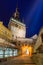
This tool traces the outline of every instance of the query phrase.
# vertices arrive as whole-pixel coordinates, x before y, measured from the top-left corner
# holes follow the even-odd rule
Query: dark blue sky
[[[34,34],[38,34],[40,29],[43,25],[43,0],[18,0],[18,6],[20,13],[20,17],[21,19],[24,18],[24,23],[25,23],[27,28],[26,37],[30,37],[34,35]],[[7,26],[9,22],[9,20],[12,15],[15,11],[17,3],[17,0],[0,0],[0,20],[2,20],[5,26]]]

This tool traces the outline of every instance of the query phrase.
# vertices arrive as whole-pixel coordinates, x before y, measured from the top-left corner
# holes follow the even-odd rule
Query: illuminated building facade
[[[38,38],[35,45],[34,46],[34,52],[38,51],[39,52],[43,52],[43,27],[42,27],[39,33]]]
[[[26,53],[30,54],[31,52],[30,52],[31,50],[29,51],[28,46],[25,46],[25,45],[28,45],[30,43],[30,41],[32,41],[32,39],[26,38],[26,25],[20,21],[20,17],[19,17],[19,11],[18,11],[18,8],[16,8],[16,12],[13,14],[13,17],[11,17],[8,26],[12,33],[12,37],[14,38],[12,39],[15,42],[16,41],[16,44],[21,50],[19,51],[21,55],[21,53],[23,54],[22,52],[20,52],[22,50],[26,54]],[[22,46],[25,48],[25,51],[22,50]],[[15,43],[12,43],[15,44]],[[25,44],[26,43],[26,44]],[[28,44],[27,44],[28,43]],[[23,45],[24,45],[24,46]],[[31,47],[30,47],[31,48]],[[26,52],[25,52],[26,51]]]
[[[3,25],[3,22],[0,21],[0,37],[10,40],[12,40],[12,34],[10,30]]]
[[[18,12],[18,8],[16,8],[16,12],[14,13],[13,17],[10,18],[10,21],[9,21],[8,28],[5,27],[2,22],[0,22],[0,37],[1,38],[0,41],[1,41],[0,43],[0,51],[1,53],[0,53],[0,56],[2,59],[3,57],[16,56],[20,54],[24,54],[24,53],[28,55],[29,53],[31,57],[31,54],[33,50],[32,50],[32,45],[29,45],[30,43],[33,43],[33,39],[26,38],[26,25],[20,21],[20,18],[19,18],[19,12]],[[15,42],[15,39],[16,39],[16,42]],[[3,40],[4,40],[4,41]],[[3,42],[2,41],[3,41]],[[18,48],[19,48],[19,49]]]
[[[12,56],[16,56],[18,54],[17,47],[11,43],[12,39],[12,34],[10,30],[4,26],[2,21],[0,21],[0,58],[11,57]]]
[[[13,17],[10,18],[9,25],[8,25],[10,30],[11,30],[13,37],[13,39],[20,38],[25,38],[26,34],[26,25],[25,24],[20,22],[18,9],[16,7],[16,11],[13,16]]]

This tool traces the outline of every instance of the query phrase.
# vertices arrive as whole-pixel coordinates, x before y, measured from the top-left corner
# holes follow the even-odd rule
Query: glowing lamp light
[[[29,56],[32,56],[32,47],[30,45],[28,49],[29,51]]]
[[[29,50],[27,48],[26,50],[26,54],[28,55],[29,54]]]

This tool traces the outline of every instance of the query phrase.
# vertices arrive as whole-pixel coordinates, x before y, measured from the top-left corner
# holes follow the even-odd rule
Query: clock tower
[[[14,14],[13,13],[13,17],[11,17],[8,25],[10,30],[11,30],[13,38],[13,40],[17,38],[25,38],[26,34],[26,25],[20,21],[20,14],[18,10],[18,8],[16,8],[16,10]]]

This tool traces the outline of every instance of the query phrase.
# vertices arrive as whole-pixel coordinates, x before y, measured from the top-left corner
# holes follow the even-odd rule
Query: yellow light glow
[[[27,47],[26,52],[26,54],[29,54],[29,51]]]
[[[32,47],[30,45],[28,48],[29,52],[29,56],[32,56]]]
[[[22,55],[27,55],[32,56],[32,47],[31,46],[27,47],[29,46],[23,46],[22,49]]]

